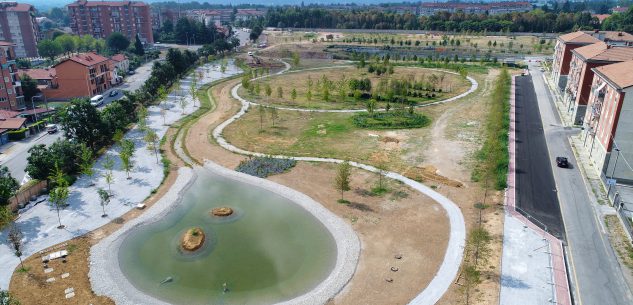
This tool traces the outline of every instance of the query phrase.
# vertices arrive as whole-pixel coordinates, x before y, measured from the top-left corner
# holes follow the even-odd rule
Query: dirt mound
[[[405,176],[412,179],[420,181],[432,181],[446,185],[454,187],[463,187],[464,185],[462,182],[448,178],[444,176],[437,174],[437,168],[431,165],[421,166],[411,167],[407,169],[404,173]]]
[[[215,216],[224,217],[232,215],[234,211],[229,207],[219,207],[217,208],[213,208],[211,212],[212,215]]]
[[[196,227],[186,231],[182,238],[181,245],[182,249],[189,251],[193,251],[197,250],[203,246],[205,239],[205,235],[202,229],[198,227]]]

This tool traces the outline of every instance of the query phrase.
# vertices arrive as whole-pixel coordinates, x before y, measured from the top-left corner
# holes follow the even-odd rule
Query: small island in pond
[[[182,238],[181,245],[182,249],[189,251],[195,251],[201,248],[205,241],[205,235],[202,229],[198,227],[195,227],[188,230],[184,233]]]
[[[218,207],[212,209],[211,214],[214,216],[224,217],[232,215],[234,211],[229,207]]]

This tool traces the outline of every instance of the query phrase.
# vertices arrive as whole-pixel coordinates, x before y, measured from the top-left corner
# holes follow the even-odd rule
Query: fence
[[[9,205],[10,210],[14,211],[18,208],[20,204],[25,204],[29,202],[31,197],[39,195],[42,191],[42,190],[48,186],[48,181],[40,181],[18,192],[16,195],[9,199]]]
[[[633,226],[631,222],[631,217],[629,212],[632,212],[626,209],[626,205],[622,198],[622,196],[616,191],[613,197],[613,206],[618,213],[623,224],[630,239],[633,240]]]

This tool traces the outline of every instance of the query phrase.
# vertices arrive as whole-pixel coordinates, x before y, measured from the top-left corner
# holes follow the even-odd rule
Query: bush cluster
[[[295,166],[297,161],[293,159],[282,159],[270,157],[255,157],[245,160],[241,161],[239,165],[237,166],[236,171],[248,174],[254,176],[262,178],[268,177],[268,176],[282,173]]]
[[[353,123],[357,126],[362,128],[377,129],[396,129],[419,128],[428,126],[431,120],[425,115],[413,112],[397,111],[390,112],[380,112],[371,114],[369,113],[361,113],[357,114],[352,117]]]

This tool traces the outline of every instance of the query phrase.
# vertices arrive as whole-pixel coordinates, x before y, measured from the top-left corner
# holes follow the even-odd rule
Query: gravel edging
[[[198,170],[208,170],[216,174],[276,193],[290,200],[305,209],[320,221],[332,235],[335,241],[337,250],[336,263],[332,271],[325,280],[308,293],[277,304],[284,305],[294,305],[323,304],[338,294],[350,280],[355,272],[360,253],[360,241],[352,228],[345,222],[308,196],[290,188],[265,179],[258,178],[231,170],[214,163],[208,161],[203,168],[199,167],[192,169],[184,167],[179,170],[178,177],[171,189],[153,206],[140,216],[130,221],[119,230],[107,237],[91,248],[89,277],[94,292],[99,295],[105,295],[113,299],[116,304],[169,304],[137,290],[127,279],[119,267],[118,250],[126,236],[133,230],[139,227],[159,220],[179,206],[183,195],[196,178]]]

